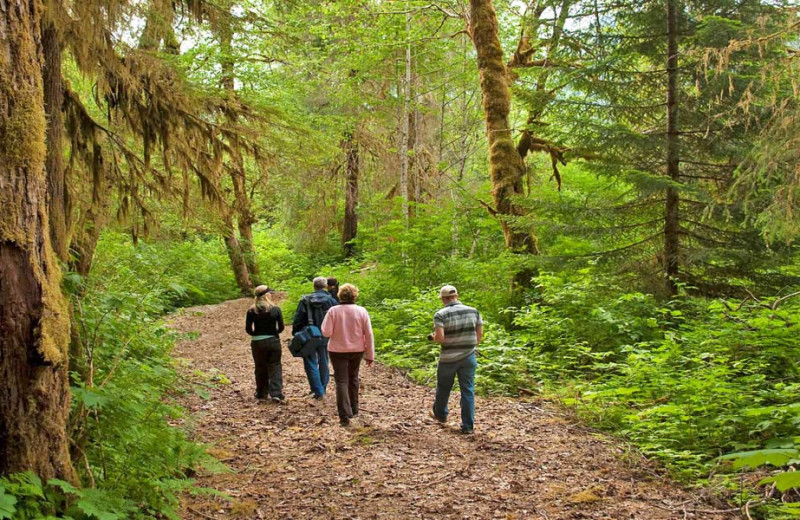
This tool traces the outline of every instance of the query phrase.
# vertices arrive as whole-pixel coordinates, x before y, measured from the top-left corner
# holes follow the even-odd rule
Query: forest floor
[[[191,413],[185,424],[198,441],[209,444],[209,451],[231,469],[227,472],[197,475],[199,485],[222,491],[227,496],[187,495],[182,506],[183,519],[253,518],[278,519],[544,519],[594,519],[739,518],[720,504],[672,483],[656,467],[619,442],[568,419],[566,412],[544,401],[507,398],[477,398],[475,434],[458,434],[458,392],[452,394],[450,424],[442,427],[427,416],[433,400],[433,389],[412,383],[397,370],[384,366],[362,367],[361,413],[360,426],[343,429],[336,418],[334,382],[322,402],[307,397],[308,387],[301,360],[283,352],[285,405],[260,403],[254,399],[253,363],[243,318],[251,300],[243,299],[187,309],[174,317],[172,327],[191,336],[177,346],[175,356],[187,360],[184,375],[206,392],[188,393],[178,399]]]

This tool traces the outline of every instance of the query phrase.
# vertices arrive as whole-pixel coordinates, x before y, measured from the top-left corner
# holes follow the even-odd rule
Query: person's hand
[[[430,333],[427,337],[427,338],[429,341],[433,341],[434,339],[434,333]]]
[[[372,367],[374,360],[367,359],[366,362],[367,367]]]

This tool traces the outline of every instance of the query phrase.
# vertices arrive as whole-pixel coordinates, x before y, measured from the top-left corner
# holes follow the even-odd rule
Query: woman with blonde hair
[[[264,285],[260,285],[254,289],[255,299],[254,305],[249,308],[246,315],[246,333],[251,336],[251,349],[255,366],[256,399],[262,400],[268,398],[275,402],[284,403],[285,399],[282,390],[281,345],[279,335],[284,329],[284,323],[281,309],[272,301],[271,294],[275,291]]]
[[[353,284],[344,284],[338,289],[339,305],[331,308],[327,313],[321,327],[323,335],[330,338],[328,345],[328,351],[333,368],[336,391],[337,409],[341,426],[348,426],[352,418],[359,415],[359,371],[362,358],[366,359],[367,366],[372,366],[374,358],[374,339],[369,315],[364,308],[355,304],[358,296],[358,290]]]

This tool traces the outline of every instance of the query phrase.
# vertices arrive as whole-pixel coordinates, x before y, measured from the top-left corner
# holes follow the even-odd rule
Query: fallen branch
[[[216,518],[196,510],[190,507],[187,507],[188,510],[194,514],[198,515],[204,518],[211,520],[216,520]]]

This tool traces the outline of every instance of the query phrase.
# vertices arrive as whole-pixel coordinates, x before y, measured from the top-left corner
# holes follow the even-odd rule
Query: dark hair
[[[327,284],[329,288],[329,292],[334,298],[338,298],[339,287],[339,283],[336,277],[327,277]]]

